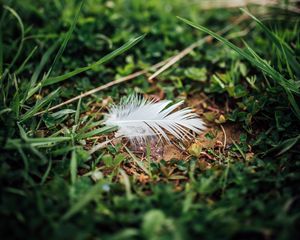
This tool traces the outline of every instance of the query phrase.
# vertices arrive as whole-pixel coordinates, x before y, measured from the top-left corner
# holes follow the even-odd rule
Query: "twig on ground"
[[[221,124],[220,126],[223,132],[224,136],[223,148],[222,149],[223,155],[225,153],[225,149],[227,144],[227,137],[226,132],[223,126]]]

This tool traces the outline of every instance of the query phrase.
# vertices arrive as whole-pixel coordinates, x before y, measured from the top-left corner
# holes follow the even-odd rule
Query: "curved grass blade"
[[[78,68],[68,73],[55,77],[51,77],[46,79],[42,81],[42,87],[54,84],[65,80],[85,71],[92,69],[92,68],[105,63],[117,56],[123,53],[131,48],[135,45],[145,37],[145,34],[134,39],[129,41],[119,48],[112,52],[106,55],[102,58],[96,62],[92,64],[85,67]]]
[[[19,25],[21,33],[21,38],[19,46],[15,55],[13,59],[6,69],[5,69],[4,73],[2,73],[3,69],[2,70],[1,68],[0,81],[0,87],[2,87],[2,84],[3,80],[6,76],[10,69],[14,64],[17,60],[23,48],[25,33],[24,26],[21,18],[15,10],[7,6],[4,6],[4,9],[10,12],[16,19]],[[2,46],[1,47],[1,61],[3,61],[2,57],[3,58],[2,54],[3,54],[2,50]],[[2,27],[2,23],[1,21],[1,25],[0,27]],[[2,38],[2,34],[1,32],[1,36]],[[2,45],[2,41],[1,44]],[[2,65],[2,63],[0,64]],[[2,68],[2,66],[0,67]]]
[[[95,129],[90,131],[86,133],[79,134],[77,137],[78,140],[88,138],[90,138],[96,135],[104,134],[109,133],[117,129],[116,127],[107,126],[103,126],[105,127]]]
[[[20,74],[23,70],[24,71],[26,65],[31,58],[34,54],[38,48],[38,46],[35,46],[32,50],[28,55],[21,65],[20,66],[15,72],[16,75]]]
[[[51,101],[56,98],[58,94],[60,89],[58,87],[58,89],[52,92],[47,96],[41,100],[36,103],[35,106],[34,106],[23,115],[21,117],[21,121],[24,121],[33,116],[34,116],[34,114],[38,112],[42,107],[46,105]]]
[[[21,18],[15,10],[7,6],[4,6],[4,8],[10,12],[17,20],[18,24],[19,24],[21,33],[21,39],[20,44],[15,55],[15,56],[9,66],[8,69],[10,69],[14,64],[17,60],[22,50],[24,42],[25,31],[24,30],[24,26]]]
[[[55,42],[43,55],[41,60],[39,64],[35,69],[28,85],[26,92],[25,97],[22,101],[23,104],[26,100],[27,100],[33,95],[41,89],[41,83],[37,83],[39,77],[43,69],[50,58],[52,54],[58,46],[58,42]]]
[[[50,75],[52,70],[53,70],[56,65],[56,64],[58,60],[62,55],[67,45],[74,30],[79,17],[81,11],[84,4],[85,0],[82,0],[80,4],[77,11],[73,21],[67,33],[66,34],[64,39],[56,55],[48,73],[48,75]]]
[[[272,67],[266,61],[261,58],[247,45],[246,44],[247,49],[250,53],[250,54],[238,47],[221,36],[205,27],[198,25],[197,25],[190,21],[186,19],[179,17],[178,18],[189,25],[210,35],[221,42],[235,51],[240,55],[249,61],[258,68],[267,74],[275,80],[281,85],[285,88],[287,88],[291,91],[295,93],[300,94],[300,92],[298,88],[293,84],[292,84],[286,80],[283,76]]]
[[[197,25],[190,21],[183,18],[177,17],[181,20],[189,25],[210,35],[221,42],[235,51],[240,55],[246,59],[255,66],[271,77],[275,81],[282,86],[288,95],[288,99],[296,116],[300,119],[300,113],[299,106],[296,102],[294,97],[292,93],[300,94],[299,85],[296,81],[288,80],[263,59],[255,53],[255,51],[246,44],[245,45],[248,52],[247,52],[236,46],[230,42],[226,39],[214,32],[202,26]]]
[[[296,58],[294,53],[293,52],[293,51],[283,39],[281,39],[277,36],[271,31],[257,18],[248,11],[245,9],[241,8],[241,10],[252,18],[264,31],[269,39],[274,43],[277,48],[282,54],[285,58],[285,59],[289,68],[289,64],[298,77],[300,76],[300,65]]]
[[[73,216],[77,213],[81,211],[87,204],[94,200],[97,196],[102,195],[103,189],[104,184],[105,186],[105,182],[101,181],[100,180],[97,184],[90,188],[86,194],[84,194],[82,198],[81,198],[64,214],[61,220],[63,221],[67,220]]]

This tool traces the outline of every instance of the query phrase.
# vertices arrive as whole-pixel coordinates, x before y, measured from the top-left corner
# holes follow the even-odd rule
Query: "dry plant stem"
[[[112,140],[108,140],[104,142],[98,144],[93,147],[88,151],[90,155],[91,154],[92,154],[97,151],[105,147],[113,140],[115,139],[110,139]]]
[[[221,124],[220,126],[223,132],[224,136],[223,148],[222,149],[223,155],[225,153],[225,149],[227,144],[227,137],[226,132],[223,126]]]
[[[203,151],[199,153],[201,154],[211,160],[217,161],[216,160],[215,158],[211,156],[207,153]]]
[[[54,110],[63,106],[71,103],[75,101],[88,96],[105,89],[123,82],[125,82],[147,73],[149,71],[147,70],[155,69],[165,64],[170,58],[151,66],[149,69],[142,70],[129,75],[115,80],[88,91],[81,94],[75,97],[63,102],[48,109],[43,111],[41,111],[35,114],[34,116],[40,115],[46,112],[48,112]]]
[[[186,48],[178,54],[173,57],[163,66],[157,71],[148,78],[148,80],[152,80],[153,79],[166,70],[177,62],[181,59],[187,55],[197,47],[198,47],[207,41],[210,41],[214,38],[211,36],[207,36],[202,39],[194,43],[188,47]],[[249,17],[248,15],[243,14],[235,21],[233,25],[232,25],[222,30],[217,33],[221,35],[229,31],[233,26],[234,25],[238,24]]]
[[[148,78],[148,80],[152,80],[164,71],[173,65],[181,59],[188,54],[195,48],[199,45],[206,41],[210,38],[212,37],[208,36],[203,39],[202,39],[198,42],[194,43],[187,48],[182,51],[178,54],[173,57],[162,67]]]

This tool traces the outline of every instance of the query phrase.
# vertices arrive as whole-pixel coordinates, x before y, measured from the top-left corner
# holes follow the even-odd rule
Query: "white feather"
[[[170,140],[167,134],[171,134],[178,139],[190,138],[192,136],[189,130],[199,133],[205,128],[203,121],[189,108],[185,108],[177,111],[173,111],[183,103],[183,101],[172,105],[170,105],[171,101],[165,100],[159,101],[157,102],[151,101],[137,95],[132,95],[125,99],[121,100],[120,105],[113,105],[109,110],[105,123],[108,126],[117,126],[118,130],[116,134],[117,137],[126,137],[132,140],[144,140],[148,137],[158,135],[162,136],[165,140],[170,141]]]

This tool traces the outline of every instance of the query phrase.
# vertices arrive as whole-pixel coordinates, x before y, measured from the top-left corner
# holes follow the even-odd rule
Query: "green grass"
[[[299,15],[280,8],[265,8],[254,6],[244,9],[214,9],[203,11],[195,1],[171,0],[132,1],[62,0],[48,1],[4,1],[0,11],[0,127],[1,154],[0,175],[1,192],[0,199],[0,230],[2,239],[158,239],[298,239],[300,216],[299,186],[300,178],[300,111],[299,107],[300,79],[300,48]],[[114,128],[103,126],[103,120],[108,105],[133,92],[164,97],[171,100],[186,100],[187,105],[194,108],[207,123],[208,131],[193,141],[165,149],[165,154],[177,150],[180,156],[156,161],[148,145],[142,158],[129,143],[114,140]],[[121,83],[52,112],[49,108],[81,93],[150,66],[170,57],[203,38],[206,34],[212,36],[214,40],[204,42],[185,57],[152,81],[147,80],[153,71],[127,82]],[[238,24],[234,22],[243,13],[248,18]],[[231,31],[220,35],[224,28]]]

